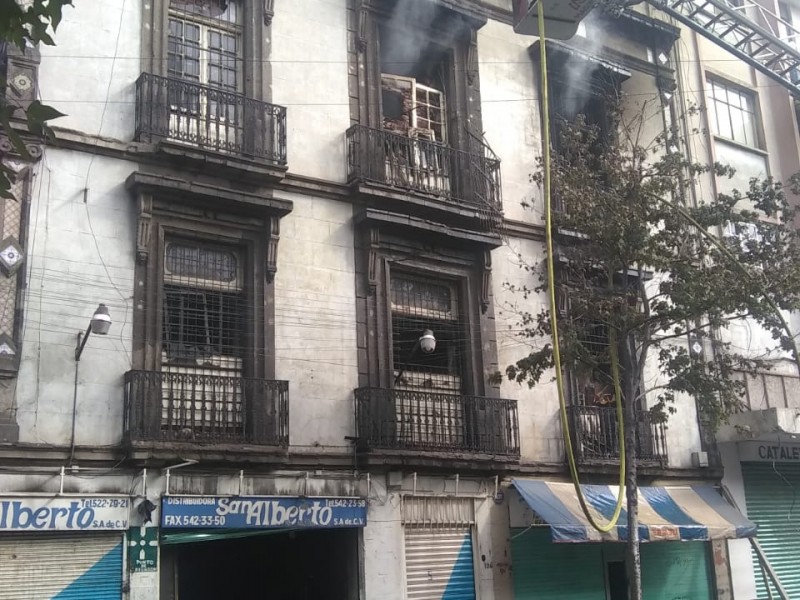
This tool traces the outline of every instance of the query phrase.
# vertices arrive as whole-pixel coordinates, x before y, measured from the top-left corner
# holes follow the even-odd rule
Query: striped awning
[[[756,535],[756,525],[725,501],[711,485],[691,485],[693,486],[640,487],[638,492],[639,502],[640,537],[642,541],[666,541],[671,540],[694,541],[751,537]],[[538,517],[550,526],[553,542],[623,541],[627,539],[627,513],[623,510],[616,527],[607,533],[600,533],[590,525],[580,506],[576,492],[571,483],[566,483],[516,479],[511,482],[522,498]],[[614,511],[618,487],[605,485],[581,485],[583,493],[597,523],[607,523]]]

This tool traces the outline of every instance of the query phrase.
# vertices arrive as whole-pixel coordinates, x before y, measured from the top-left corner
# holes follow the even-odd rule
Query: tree
[[[10,45],[16,46],[22,53],[39,44],[56,45],[50,33],[54,33],[61,21],[64,6],[71,5],[71,0],[0,0],[0,43],[4,48]],[[16,152],[25,158],[29,158],[24,141],[18,130],[20,126],[26,128],[29,133],[37,137],[52,136],[52,132],[46,122],[63,115],[59,111],[36,100],[24,106],[3,92],[0,98],[0,129],[8,138]],[[11,197],[10,189],[14,176],[14,171],[0,163],[0,197]],[[2,91],[6,89],[6,81],[1,82]]]
[[[577,389],[585,401],[607,402],[614,394],[614,366],[618,366],[618,381],[624,407],[628,524],[629,540],[627,558],[631,598],[642,598],[638,543],[637,454],[636,428],[645,409],[650,420],[666,422],[678,398],[694,397],[703,424],[712,430],[740,407],[745,385],[733,372],[770,366],[764,359],[787,355],[797,360],[796,345],[782,312],[800,309],[800,238],[794,224],[796,209],[789,204],[783,183],[769,179],[749,181],[749,189],[702,199],[695,207],[685,202],[686,190],[695,178],[709,174],[731,178],[733,171],[723,165],[690,164],[677,150],[683,146],[676,129],[665,131],[648,140],[643,138],[652,114],[661,110],[658,101],[635,106],[623,98],[610,97],[607,135],[580,115],[575,122],[560,124],[559,151],[551,163],[552,194],[559,211],[554,218],[558,259],[554,282],[560,302],[558,320],[561,361],[573,380],[594,382],[591,390]],[[531,351],[506,369],[507,379],[534,386],[553,371],[554,357],[549,308],[517,309],[521,334]],[[769,331],[775,345],[760,357],[738,350],[726,336],[726,329],[734,322],[747,320]],[[528,305],[547,291],[550,282],[542,262],[519,255],[520,265],[534,278],[530,286],[506,286]],[[787,182],[794,194],[800,192],[800,177]],[[542,169],[532,179],[542,184]]]

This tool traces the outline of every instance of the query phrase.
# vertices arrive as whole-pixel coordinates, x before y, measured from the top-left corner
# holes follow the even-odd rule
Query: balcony
[[[495,456],[518,457],[520,453],[517,403],[513,400],[445,394],[416,390],[400,390],[380,388],[357,388],[355,392],[357,438],[362,450],[392,450],[437,453],[482,454]]]
[[[616,418],[616,410],[614,406],[586,406],[579,405],[568,407],[570,430],[573,446],[577,460],[586,463],[619,462],[619,442]],[[636,430],[637,452],[637,462],[665,465],[667,461],[666,430],[664,423],[653,422],[648,412],[643,412],[639,414]]]
[[[136,82],[136,109],[135,140],[159,144],[159,150],[191,156],[192,151],[198,152],[198,157],[217,155],[218,162],[223,163],[220,157],[269,165],[285,171],[287,163],[286,148],[286,108],[249,98],[243,95],[188,81],[143,73]]]
[[[129,371],[125,376],[125,404],[124,433],[126,441],[132,446],[235,445],[287,446],[289,421],[288,382],[261,379],[199,374],[173,373],[157,371]]]
[[[434,141],[354,124],[346,133],[347,149],[348,182],[362,194],[380,198],[382,204],[413,203],[421,213],[446,212],[452,217],[460,217],[466,222],[478,220],[481,229],[496,229],[502,218],[500,160],[485,156],[483,152],[465,152]]]

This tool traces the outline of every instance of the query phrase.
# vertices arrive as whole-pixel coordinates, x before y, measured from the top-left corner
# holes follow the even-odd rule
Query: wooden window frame
[[[271,71],[269,59],[271,43],[272,0],[243,0],[240,7],[241,13],[241,69],[239,76],[241,83],[238,92],[251,99],[267,102],[271,101],[271,88],[268,84],[271,79]],[[168,77],[168,55],[169,17],[180,13],[182,18],[188,16],[190,21],[197,22],[214,23],[215,27],[221,25],[217,21],[170,8],[170,0],[154,0],[142,4],[141,68],[143,72],[163,77]]]

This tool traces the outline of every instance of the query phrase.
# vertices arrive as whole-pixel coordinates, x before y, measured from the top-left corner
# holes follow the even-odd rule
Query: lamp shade
[[[426,329],[423,334],[419,339],[420,347],[423,353],[430,353],[434,351],[436,347],[436,338],[435,338],[432,330]]]
[[[92,333],[100,335],[106,335],[110,328],[112,321],[107,306],[101,302],[92,317],[90,325]]]

